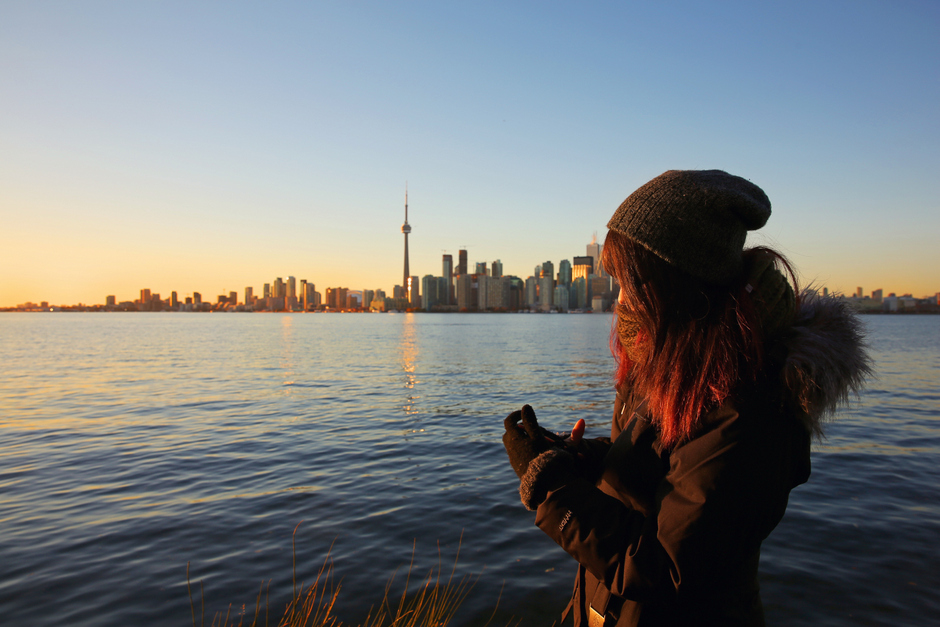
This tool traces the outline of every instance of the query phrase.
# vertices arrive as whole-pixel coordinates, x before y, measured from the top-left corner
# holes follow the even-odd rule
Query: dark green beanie
[[[660,175],[639,188],[622,203],[608,223],[608,228],[629,237],[672,265],[710,283],[725,284],[742,273],[742,253],[747,231],[761,228],[771,215],[771,203],[762,189],[748,181],[720,170],[688,171],[672,170]]]

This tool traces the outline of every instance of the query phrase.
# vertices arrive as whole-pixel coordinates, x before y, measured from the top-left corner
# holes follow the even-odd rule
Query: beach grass
[[[438,564],[416,585],[411,587],[414,564],[414,548],[401,595],[392,593],[397,571],[390,576],[384,590],[384,597],[371,607],[366,619],[354,627],[445,627],[451,623],[464,601],[471,592],[479,576],[468,575],[456,576],[460,549],[460,544],[448,577],[443,578],[440,550]],[[209,627],[351,627],[334,614],[334,608],[341,591],[341,584],[336,582],[334,575],[334,564],[329,552],[312,583],[297,582],[295,537],[301,521],[295,528],[292,537],[292,582],[291,599],[281,613],[275,613],[273,623],[268,601],[270,582],[262,582],[255,603],[255,610],[250,622],[246,622],[244,605],[232,617],[232,605],[225,611],[218,611],[211,618]],[[198,612],[194,601],[187,562],[187,588],[189,595],[193,627],[206,627],[204,588],[200,581],[200,607]],[[498,598],[493,613],[486,625],[491,623],[500,603]],[[511,619],[507,625],[519,625]]]

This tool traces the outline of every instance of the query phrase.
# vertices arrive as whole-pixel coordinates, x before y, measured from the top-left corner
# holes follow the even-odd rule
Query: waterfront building
[[[525,288],[524,303],[526,308],[535,308],[538,304],[538,279],[534,276],[529,276],[525,281]]]
[[[245,306],[249,306],[254,304],[253,289],[252,287],[245,287]]]
[[[572,276],[572,280],[581,277],[587,279],[594,271],[593,258],[589,256],[577,256],[573,258]]]
[[[420,308],[421,304],[420,289],[420,281],[418,276],[410,276],[408,279],[408,295],[409,293],[408,304],[408,308]]]
[[[436,306],[446,304],[447,290],[446,278],[442,277],[436,277],[432,275],[426,275],[422,278],[421,285],[421,308],[426,311],[430,311]]]
[[[464,275],[468,274],[468,266],[467,249],[460,249],[458,253],[458,265],[456,273],[458,275]]]
[[[477,300],[476,309],[479,311],[485,311],[488,309],[493,308],[489,301],[489,286],[492,280],[491,278],[485,274],[481,274],[477,272]],[[479,271],[480,266],[479,262],[477,265]]]
[[[554,289],[553,299],[556,307],[563,312],[567,312],[569,309],[569,291],[567,287],[563,285],[557,285]]]
[[[502,277],[503,269],[501,260],[497,260],[492,262],[490,275],[493,277]]]
[[[566,287],[570,286],[572,279],[572,267],[570,262],[566,259],[561,261],[559,265],[558,280],[557,279],[558,284]]]
[[[475,276],[466,274],[460,274],[457,278],[455,286],[458,310],[463,311],[471,311],[476,310],[477,301],[476,294],[477,285]]]
[[[580,276],[573,280],[571,289],[573,298],[569,299],[574,302],[573,307],[580,310],[586,309],[588,305],[588,297],[587,278]]]
[[[315,289],[315,284],[310,282],[305,281],[303,285],[303,310],[314,310],[320,306],[319,295]]]
[[[551,310],[554,304],[553,298],[554,286],[554,263],[547,261],[541,265],[541,272],[539,280],[539,306],[542,311],[547,311]]]
[[[595,231],[593,235],[592,240],[586,247],[586,252],[587,256],[591,257],[593,261],[593,272],[599,276],[606,277],[610,276],[606,272],[601,261],[602,257],[603,245],[597,242],[597,235]]]
[[[452,255],[444,253],[442,261],[442,276],[445,280],[447,285],[445,304],[449,305],[454,304],[454,284],[453,280],[454,276],[453,261]]]

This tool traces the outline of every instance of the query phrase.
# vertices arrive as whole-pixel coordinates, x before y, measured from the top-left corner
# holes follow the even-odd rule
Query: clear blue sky
[[[602,239],[607,219],[629,192],[666,169],[721,168],[762,185],[774,204],[773,217],[754,242],[773,244],[790,256],[807,280],[848,292],[858,285],[920,296],[940,289],[940,4],[932,1],[512,3],[232,2],[7,2],[0,3],[0,307],[31,301],[100,303],[108,293],[129,301],[144,287],[160,293],[216,295],[292,275],[326,287],[390,289],[401,280],[404,187],[409,182],[412,274],[441,274],[441,254],[467,246],[471,262],[501,259],[506,273],[527,277],[536,264],[582,255],[595,230]]]

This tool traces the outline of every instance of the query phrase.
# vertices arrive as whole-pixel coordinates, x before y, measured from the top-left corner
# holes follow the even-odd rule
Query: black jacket
[[[765,378],[709,414],[694,438],[666,451],[641,402],[622,390],[617,396],[610,438],[590,442],[588,447],[600,462],[601,474],[597,482],[579,475],[550,493],[537,509],[536,524],[577,560],[580,565],[573,598],[575,625],[601,624],[588,620],[593,607],[605,625],[764,625],[757,577],[761,543],[782,519],[791,489],[809,479],[811,434],[820,430],[820,424],[852,390],[857,390],[869,369],[857,321],[837,300],[805,298],[796,326],[775,346]]]

